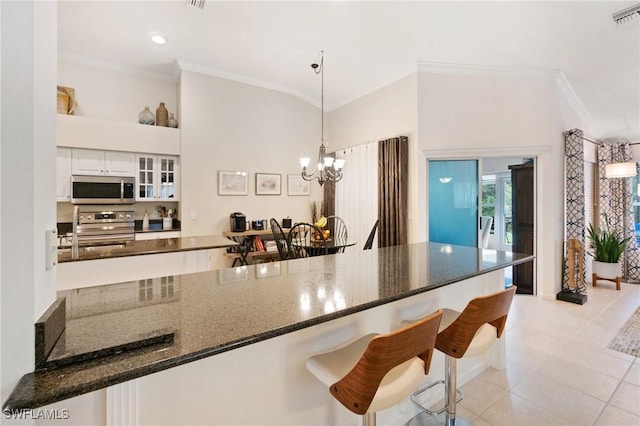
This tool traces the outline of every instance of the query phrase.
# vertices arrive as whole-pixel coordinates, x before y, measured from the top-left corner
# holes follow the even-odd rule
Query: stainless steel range
[[[133,211],[79,211],[77,221],[77,241],[79,246],[115,244],[134,240],[135,234],[135,220]]]

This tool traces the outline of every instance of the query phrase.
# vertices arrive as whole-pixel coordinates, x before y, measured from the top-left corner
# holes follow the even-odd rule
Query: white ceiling
[[[632,5],[637,1],[455,2],[414,1],[358,2],[353,1],[291,2],[221,2],[208,0],[203,10],[188,5],[182,0],[170,1],[60,1],[58,5],[59,53],[63,59],[147,73],[151,76],[176,78],[177,61],[182,67],[291,93],[320,105],[320,81],[309,65],[320,60],[320,50],[325,50],[325,109],[330,110],[364,95],[416,70],[421,62],[563,71],[589,124],[585,129],[591,137],[600,138],[618,136],[640,141],[640,16],[629,22],[616,25],[611,14]],[[153,32],[167,37],[167,45],[155,46],[149,38]]]

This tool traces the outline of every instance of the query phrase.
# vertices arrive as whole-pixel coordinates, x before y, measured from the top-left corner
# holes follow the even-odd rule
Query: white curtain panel
[[[347,227],[349,240],[356,241],[356,248],[362,249],[371,230],[377,218],[378,210],[378,142],[373,142],[340,151],[338,156],[346,160],[343,173],[343,179],[336,184],[335,195],[335,214],[343,219]],[[377,236],[373,247],[377,247]]]

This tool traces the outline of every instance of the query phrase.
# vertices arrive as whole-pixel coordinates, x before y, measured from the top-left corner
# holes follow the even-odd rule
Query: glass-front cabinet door
[[[160,199],[167,200],[175,200],[176,196],[176,185],[177,159],[172,157],[158,157],[158,161],[160,165],[159,172],[159,177]]]
[[[138,167],[137,176],[138,181],[137,184],[137,191],[136,195],[138,201],[153,200],[155,196],[154,185],[154,170],[155,156],[139,155],[137,163]]]
[[[136,197],[137,201],[178,201],[178,156],[153,155],[147,154],[138,154],[137,159],[137,188]]]

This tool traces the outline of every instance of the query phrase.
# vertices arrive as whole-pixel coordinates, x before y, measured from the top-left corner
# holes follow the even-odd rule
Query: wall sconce
[[[637,175],[636,168],[636,163],[632,162],[624,162],[622,163],[614,163],[606,165],[605,174],[606,178],[616,178],[633,177]]]

